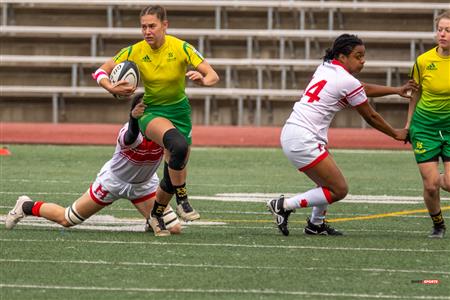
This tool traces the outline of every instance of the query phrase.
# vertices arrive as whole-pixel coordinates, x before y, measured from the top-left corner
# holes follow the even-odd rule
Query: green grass
[[[203,221],[221,222],[222,225],[188,225],[179,236],[157,238],[147,233],[122,230],[118,232],[56,227],[44,227],[24,222],[10,232],[0,226],[0,299],[288,299],[449,299],[450,273],[450,239],[431,240],[426,237],[432,223],[424,212],[393,217],[337,222],[332,225],[346,233],[341,238],[303,236],[304,221],[310,210],[298,210],[290,219],[291,236],[285,237],[278,233],[263,203],[192,200],[193,205],[201,212]],[[113,147],[11,145],[12,156],[0,156],[0,215],[5,216],[19,195],[26,194],[35,199],[68,205],[86,190],[100,168],[113,152]],[[188,189],[191,196],[212,196],[225,193],[297,193],[313,187],[312,183],[292,167],[279,149],[201,148],[195,148],[192,152],[189,167]],[[333,155],[348,181],[351,195],[422,196],[421,180],[411,152],[369,151],[333,151]],[[393,204],[341,202],[329,207],[329,220],[425,208],[422,203]],[[128,201],[122,200],[102,211],[100,215],[111,215],[120,220],[134,220],[140,217]],[[428,285],[411,282],[425,279],[439,279],[440,284]],[[448,198],[449,194],[442,191],[442,196]],[[448,199],[441,205],[449,206]],[[110,224],[111,228],[122,225]]]

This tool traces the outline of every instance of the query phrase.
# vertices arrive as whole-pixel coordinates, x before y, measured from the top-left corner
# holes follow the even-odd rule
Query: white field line
[[[53,180],[39,179],[31,178],[33,179],[12,178],[10,179],[2,179],[1,182],[24,183],[34,183],[55,184],[59,185],[64,184],[69,184],[73,185],[75,181],[54,179]],[[255,187],[253,188],[258,189],[268,186],[265,184],[231,184],[209,183],[189,183],[189,186],[208,187],[224,187],[228,188]],[[399,188],[398,191],[410,192],[412,191],[420,193],[422,192],[422,187],[412,187],[410,188]],[[312,188],[311,184],[306,183],[300,184],[300,183],[290,188],[302,189],[306,190]],[[87,186],[92,183],[92,181],[80,180],[75,183],[83,184]],[[363,189],[368,190],[366,191],[378,190],[378,188],[372,188],[368,186]],[[84,190],[79,192],[71,192],[74,194],[79,194],[85,191]],[[2,193],[7,193],[6,191]]]
[[[27,259],[0,259],[0,263],[5,262],[21,263],[55,264],[53,263],[62,264],[103,265],[113,265],[153,267],[157,266],[166,267],[196,268],[227,269],[245,269],[268,270],[278,270],[282,269],[291,271],[292,267],[268,266],[254,266],[232,265],[199,264],[169,263],[138,262],[116,262],[118,261],[111,262],[100,260],[93,261],[79,260],[49,260]],[[323,270],[330,271],[366,272],[373,273],[414,273],[450,275],[450,272],[445,271],[427,270],[411,270],[395,269],[373,268],[355,268],[311,267],[295,267],[298,269],[309,271],[319,271]]]
[[[337,251],[356,251],[379,252],[399,252],[422,253],[450,253],[450,249],[427,249],[397,248],[376,248],[354,247],[330,247],[308,246],[278,245],[243,244],[221,243],[198,243],[178,242],[138,241],[119,241],[97,240],[84,240],[80,239],[75,242],[80,243],[105,244],[145,245],[169,246],[204,247],[219,247],[240,248],[263,249],[305,249],[314,250]],[[1,242],[22,243],[46,243],[53,242],[60,243],[67,242],[72,243],[72,240],[57,239],[53,240],[33,239],[0,239]]]
[[[379,195],[347,195],[344,199],[338,202],[347,203],[363,203],[386,204],[408,204],[423,203],[423,198],[415,196],[401,196]],[[212,200],[219,201],[242,202],[265,202],[268,200],[279,197],[280,194],[270,193],[221,193],[214,196],[190,196],[190,199],[197,200]],[[442,197],[440,201],[450,201],[450,197]],[[294,194],[285,194],[285,197],[288,198],[294,196]]]
[[[107,215],[98,215],[92,217],[80,225],[64,230],[90,230],[116,232],[144,232],[144,223],[143,219],[127,219],[117,218]],[[180,221],[183,228],[190,226],[197,226],[217,228],[248,229],[256,230],[265,229],[273,229],[275,225],[265,226],[242,226],[220,222],[210,222],[204,221],[186,222]],[[64,229],[63,227],[45,219],[30,216],[22,220],[17,226],[27,226],[51,228]],[[425,234],[429,231],[415,231],[393,230],[370,230],[360,228],[362,229],[346,229],[345,232],[374,232],[412,234]],[[299,227],[291,227],[290,230],[299,230],[303,231],[303,226]],[[0,215],[0,223],[4,222],[6,217],[5,215]],[[407,216],[397,216],[400,217],[409,217]],[[429,218],[426,215],[425,218]]]
[[[166,288],[135,288],[129,287],[125,288],[115,287],[79,286],[39,285],[0,284],[0,288],[29,289],[37,289],[41,290],[45,289],[62,290],[100,291],[106,291],[123,292],[127,293],[132,292],[136,292],[140,293],[145,292],[175,293],[218,294],[235,294],[258,295],[285,295],[308,296],[333,297],[350,298],[364,298],[387,299],[412,299],[441,300],[450,299],[450,296],[417,296],[413,295],[407,296],[375,294],[338,293],[325,293],[317,292],[295,291],[278,290],[266,289],[262,290],[254,289],[208,289]]]
[[[110,215],[94,215],[83,223],[70,229],[73,230],[93,230],[98,231],[121,232],[144,232],[145,219],[136,219],[116,218]],[[22,219],[20,223],[16,226],[21,226],[23,225],[37,227],[55,228],[64,229],[61,225],[52,222],[45,219],[32,216]],[[199,226],[226,225],[226,223],[222,222],[194,221],[196,222],[184,222],[180,220],[182,227],[191,226]],[[2,215],[0,218],[1,223],[5,222],[6,216]]]
[[[202,210],[201,213],[222,214],[250,215],[272,216],[270,212],[258,211],[214,211]],[[355,213],[336,213],[334,212],[329,215],[333,217],[339,216],[342,217],[364,216],[368,216],[372,214],[353,212]],[[113,207],[109,207],[104,209],[105,212],[124,211],[131,211],[136,212],[136,208],[117,208]],[[427,219],[430,218],[426,215],[399,215],[395,218],[422,218]],[[305,209],[303,210],[297,210],[295,213],[296,216],[310,216],[311,210]],[[12,206],[4,206],[0,205],[0,209],[5,209],[9,210],[12,209]],[[0,215],[0,221],[7,217],[4,215]],[[119,218],[117,222],[122,222],[123,218]],[[200,225],[197,221],[195,225]],[[93,217],[88,220],[90,221]],[[208,223],[204,225],[209,225]],[[86,224],[87,220],[84,224]]]
[[[224,211],[220,210],[201,210],[202,213],[218,214],[243,215],[252,215],[271,216],[271,213],[267,211],[263,211],[264,209],[263,207],[261,211],[250,211],[228,210]],[[333,212],[332,215],[334,217],[338,216],[342,217],[361,216],[368,216],[372,214],[355,212],[349,213],[337,213]],[[104,209],[105,212],[122,211],[131,211],[136,212],[136,208],[121,208],[110,206]],[[307,209],[302,210],[297,210],[294,215],[301,216],[309,216],[311,212]],[[395,217],[412,218],[429,218],[428,216],[410,215],[400,215]],[[13,207],[9,206],[0,205],[0,209],[5,209],[9,210]],[[120,217],[117,222],[127,222],[121,220],[127,220]],[[0,220],[2,220],[1,218],[6,216],[0,214]],[[93,219],[91,217],[89,220]]]
[[[418,196],[403,196],[381,195],[347,195],[344,199],[338,202],[347,203],[362,203],[385,204],[416,204],[423,203],[423,198]],[[190,199],[197,200],[218,201],[241,202],[265,202],[270,199],[278,197],[281,194],[269,193],[220,193],[213,196],[205,196],[189,195]],[[68,192],[0,192],[0,194],[11,194],[15,195],[22,194],[45,195],[80,195],[80,193]],[[441,197],[441,201],[450,201],[450,197]],[[293,196],[295,194],[285,194],[286,198]]]

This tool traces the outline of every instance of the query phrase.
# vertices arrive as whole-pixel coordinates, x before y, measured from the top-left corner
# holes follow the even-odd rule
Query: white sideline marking
[[[235,211],[229,210],[225,211],[217,210],[218,211],[201,210],[202,213],[223,214],[251,215],[262,215],[264,216],[271,215],[271,213],[263,210],[259,211],[241,211],[237,210]],[[333,217],[338,216],[346,217],[351,216],[368,216],[372,214],[364,213],[359,213],[355,211],[350,213],[341,213],[333,212],[332,215]],[[111,206],[104,209],[105,212],[122,211],[131,211],[136,212],[136,208],[120,208]],[[429,218],[428,216],[424,215],[399,215],[398,218]],[[309,216],[311,211],[307,210],[297,210],[295,214],[298,216]],[[6,206],[0,205],[0,209],[6,209],[10,210],[13,206]],[[0,220],[5,217],[5,215],[0,215]],[[92,216],[89,220],[93,218]],[[116,220],[121,220],[121,218]],[[84,224],[88,222],[87,220]]]
[[[100,218],[105,217],[110,217],[114,218],[113,216],[97,215],[99,216],[93,216],[82,224],[71,228],[70,230],[79,228],[80,229],[107,231],[128,232],[126,231],[140,232],[144,232],[143,220],[139,219],[120,219],[115,217],[115,221],[106,221],[102,222]],[[266,226],[239,226],[222,222],[208,222],[204,221],[186,222],[180,221],[183,227],[195,225],[205,227],[244,229],[253,229],[257,230],[262,229],[273,229],[274,225]],[[21,221],[17,226],[22,226],[22,225],[39,227],[56,228],[63,229],[63,227],[45,219],[29,216]],[[372,232],[395,233],[422,234],[428,233],[428,231],[418,231],[390,230],[346,229],[345,232]],[[3,223],[6,217],[5,215],[0,215],[0,222]],[[292,227],[291,230],[299,230],[303,231],[303,227]],[[397,216],[400,217],[414,217],[412,216]],[[429,218],[426,215],[425,218]],[[130,222],[129,220],[135,220]]]
[[[276,290],[268,289],[263,290],[253,289],[208,289],[166,288],[133,288],[107,287],[85,286],[69,286],[47,285],[40,285],[0,284],[0,288],[17,288],[40,289],[55,289],[93,291],[104,291],[127,292],[160,292],[165,293],[169,292],[176,293],[223,294],[251,294],[274,295],[295,295],[333,297],[360,298],[398,299],[437,299],[435,300],[444,299],[450,299],[450,297],[442,296],[405,296],[391,295],[369,294],[343,293],[323,293],[317,292],[295,291]]]
[[[109,265],[140,266],[152,266],[175,267],[210,268],[229,269],[262,269],[277,270],[282,269],[289,270],[293,267],[286,267],[254,266],[230,265],[195,264],[171,263],[136,262],[109,262],[101,260],[94,261],[76,260],[48,260],[26,259],[0,259],[0,262],[32,263],[40,263],[38,264],[46,263],[51,264],[55,263],[62,264],[76,264],[99,265]],[[413,273],[436,274],[450,275],[450,272],[431,270],[411,270],[393,269],[371,268],[340,268],[326,267],[322,268],[318,267],[307,267],[301,268],[295,267],[298,269],[313,271],[325,270],[330,271],[343,271],[356,272],[354,271],[377,273]]]
[[[145,219],[138,219],[116,218],[110,215],[94,215],[81,224],[71,228],[70,230],[76,229],[83,230],[108,231],[111,232],[144,232]],[[25,225],[37,227],[56,228],[62,229],[65,228],[58,224],[45,219],[32,216],[28,216],[20,221],[20,222],[17,226]],[[220,222],[211,222],[203,221],[185,222],[180,220],[182,227],[191,226],[202,226],[225,225],[228,223]],[[0,215],[0,222],[4,223],[6,216],[4,215]]]
[[[387,252],[411,252],[416,253],[420,252],[425,253],[442,253],[440,252],[448,253],[450,250],[445,249],[445,250],[440,249],[436,250],[428,249],[394,248],[369,248],[359,247],[355,248],[351,247],[330,247],[308,246],[276,245],[264,245],[252,244],[247,245],[243,244],[219,243],[197,243],[177,242],[137,241],[119,241],[97,240],[77,240],[77,243],[109,244],[146,245],[171,246],[189,246],[196,247],[200,246],[207,247],[220,247],[243,248],[278,249],[298,249],[321,250],[352,251],[364,251]],[[36,243],[59,242],[57,243],[66,242],[73,243],[72,240],[57,239],[53,240],[33,239],[0,239],[3,242]]]
[[[80,229],[117,232],[126,232],[130,231],[135,232],[143,232],[144,230],[143,219],[124,219],[106,215],[98,215],[90,218],[82,224],[70,229]],[[224,222],[208,222],[204,221],[186,222],[180,221],[182,227],[191,226],[193,225],[205,227],[244,229],[253,229],[257,230],[262,229],[273,229],[274,225],[266,226],[237,226],[233,224],[229,224]],[[56,228],[63,229],[63,227],[46,219],[30,216],[21,221],[17,226],[22,226],[22,225],[39,227]],[[428,231],[415,231],[393,230],[379,230],[357,229],[346,229],[345,232],[372,232],[422,234],[428,233]],[[6,215],[0,215],[0,223],[5,222]],[[291,230],[303,230],[303,227],[292,227]],[[400,217],[420,217],[418,216],[397,216]],[[335,215],[350,215],[348,214],[332,214]],[[1,209],[6,207],[0,206]],[[425,218],[429,218],[426,215]]]
[[[363,203],[386,204],[406,204],[423,203],[423,198],[415,196],[401,196],[379,195],[347,195],[344,199],[338,202],[349,203]],[[269,193],[221,193],[214,196],[190,196],[190,199],[199,200],[212,200],[219,201],[242,202],[265,202],[268,200],[279,197],[281,194]],[[440,201],[450,201],[450,197],[442,197]],[[288,198],[294,196],[294,194],[285,194],[285,198]]]
[[[381,195],[352,195],[348,194],[344,199],[338,202],[349,203],[359,203],[382,204],[423,204],[423,197],[419,196],[403,196]],[[242,202],[265,202],[270,199],[279,197],[280,193],[220,193],[213,196],[200,196],[192,195],[188,198],[195,200]],[[80,195],[80,193],[72,192],[0,192],[0,194],[17,195],[22,194],[45,195]],[[450,197],[441,197],[441,201],[450,201]],[[285,194],[286,198],[293,196],[295,194]]]

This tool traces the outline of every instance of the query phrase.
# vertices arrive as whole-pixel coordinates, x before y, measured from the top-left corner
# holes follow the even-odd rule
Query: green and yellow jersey
[[[165,42],[159,49],[153,50],[145,40],[139,42],[121,50],[113,59],[116,64],[120,63],[126,60],[132,61],[137,64],[140,71],[140,76],[145,88],[144,103],[148,105],[172,105],[186,99],[185,88],[185,75],[189,65],[195,68],[204,60],[203,56],[192,46],[186,42],[169,35],[165,35]]]
[[[434,122],[447,120],[448,123],[450,116],[450,57],[443,57],[438,54],[436,47],[424,53],[418,57],[410,75],[421,87],[422,93],[416,108],[416,112],[427,118],[433,118]]]

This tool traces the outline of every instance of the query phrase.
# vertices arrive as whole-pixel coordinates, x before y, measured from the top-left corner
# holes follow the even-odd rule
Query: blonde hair
[[[445,11],[438,15],[435,19],[435,25],[437,29],[439,22],[443,19],[450,19],[450,10],[446,10],[448,11]]]

